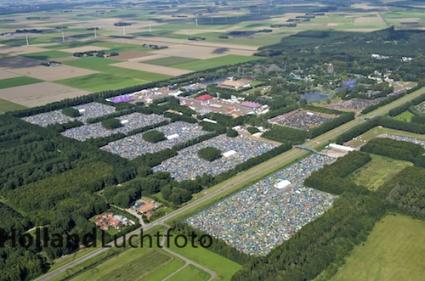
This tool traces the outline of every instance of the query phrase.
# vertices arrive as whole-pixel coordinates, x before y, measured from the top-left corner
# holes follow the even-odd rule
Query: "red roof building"
[[[214,98],[213,97],[213,96],[206,94],[199,96],[195,98],[196,100],[203,101],[207,101]]]

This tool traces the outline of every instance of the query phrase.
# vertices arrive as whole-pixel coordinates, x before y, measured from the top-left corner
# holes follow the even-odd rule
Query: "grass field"
[[[208,280],[210,278],[209,274],[193,266],[189,265],[166,280],[173,281],[190,281],[188,280],[204,281]]]
[[[389,215],[377,223],[370,235],[365,243],[355,248],[347,259],[345,264],[330,281],[422,281],[425,275],[425,268],[424,264],[425,256],[425,222],[401,215]]]
[[[259,59],[258,57],[253,57],[233,55],[226,55],[224,56],[202,60],[198,60],[191,62],[173,65],[173,67],[178,68],[192,70],[197,71],[204,70],[209,68],[213,68],[226,65],[236,64],[240,63],[247,62]]]
[[[410,122],[412,119],[414,115],[414,114],[409,111],[406,111],[394,117],[394,119],[395,119],[399,121],[406,122]]]
[[[222,281],[230,280],[233,275],[241,268],[241,265],[230,260],[224,257],[214,253],[202,247],[194,248],[189,245],[183,248],[179,248],[174,245],[170,245],[170,249],[175,252],[195,262],[212,270],[216,272],[218,276],[216,280],[224,280]],[[191,279],[184,279],[187,280],[193,280]]]
[[[89,58],[82,58],[77,60],[69,61],[65,63],[72,66],[79,67],[94,70],[107,74],[121,77],[132,78],[140,79],[146,81],[154,81],[163,80],[169,78],[169,76],[161,74],[149,72],[135,70],[124,68],[112,66],[110,65],[117,62],[117,61],[110,59],[100,58],[96,58],[93,57]]]
[[[114,90],[144,84],[150,82],[145,80],[134,78],[127,77],[123,77],[107,74],[99,73],[85,76],[78,77],[56,81],[58,83],[72,87],[90,91],[92,92],[96,92],[108,90]]]
[[[72,280],[95,280],[110,281],[114,280],[119,281],[138,280],[142,280],[144,275],[154,271],[160,266],[168,262],[173,258],[162,252],[152,249],[132,249],[126,251],[123,253],[110,259],[91,270],[82,273]]]
[[[184,266],[184,262],[182,260],[173,258],[173,259],[165,264],[164,263],[161,267],[154,271],[148,274],[143,277],[143,281],[161,281],[168,276],[172,274]]]
[[[406,161],[401,161],[381,156],[376,155],[372,155],[372,160],[364,166],[355,171],[354,173],[349,176],[353,179],[355,183],[366,187],[370,190],[374,191],[378,190],[381,186],[390,180],[404,169],[414,164]]]
[[[180,57],[171,56],[169,57],[168,57],[157,59],[146,61],[144,62],[146,63],[155,65],[166,66],[174,66],[174,65],[190,63],[195,62],[200,60],[190,58]]]
[[[0,99],[0,114],[7,112],[23,109],[25,108],[24,106],[10,102],[6,100]]]
[[[13,87],[26,85],[42,82],[41,80],[35,78],[23,76],[21,76],[17,77],[0,80],[0,89],[10,88]]]
[[[30,58],[38,59],[43,60],[55,59],[58,58],[68,57],[71,55],[68,53],[63,52],[59,51],[53,50],[51,51],[40,52],[34,53],[26,54],[23,56]]]

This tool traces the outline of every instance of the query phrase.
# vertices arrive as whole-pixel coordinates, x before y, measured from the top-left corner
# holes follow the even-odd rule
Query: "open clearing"
[[[122,53],[121,54],[120,52],[118,56],[114,57],[115,59],[120,60],[127,60],[139,58],[144,57],[151,55],[150,53],[141,51],[127,51]]]
[[[156,59],[146,61],[145,63],[156,65],[165,66],[171,66],[179,64],[187,63],[197,61],[196,59],[187,58],[183,57],[178,57],[170,56],[172,57],[167,57]]]
[[[73,48],[63,49],[61,51],[69,53],[84,52],[93,51],[97,51],[106,50],[109,48],[103,47],[89,45],[87,46],[82,46]]]
[[[29,77],[21,76],[22,77],[17,77],[0,80],[0,89],[10,88],[13,87],[27,85],[36,83],[41,82],[40,80]]]
[[[191,71],[170,67],[158,65],[153,65],[144,63],[136,62],[120,62],[122,63],[113,64],[113,66],[121,67],[139,71],[146,71],[148,72],[161,74],[169,76],[178,76],[186,74],[191,72]]]
[[[0,80],[12,78],[20,76],[19,75],[15,73],[0,68]]]
[[[61,65],[49,67],[45,66],[38,65],[38,66],[29,67],[16,69],[9,69],[12,71],[23,76],[28,76],[47,81],[53,81],[63,79],[78,77],[96,73],[96,71],[65,65]]]
[[[86,76],[56,81],[58,83],[72,87],[89,91],[91,92],[95,92],[107,90],[114,90],[144,84],[150,81],[135,78],[127,77],[122,77],[109,74],[99,73]]]
[[[169,246],[171,250],[195,262],[212,270],[217,273],[217,280],[230,281],[232,276],[241,269],[241,265],[238,264],[224,257],[214,253],[202,247],[194,248],[189,244],[185,247],[181,248],[176,247],[173,243]],[[183,279],[186,280],[192,280],[190,279]]]
[[[155,271],[158,267],[171,261],[173,258],[164,253],[157,250],[149,249],[132,249],[110,259],[91,270],[86,271],[71,280],[79,281],[88,280],[117,281],[142,280],[145,275]]]
[[[161,281],[168,276],[174,273],[185,265],[183,261],[179,259],[173,258],[172,260],[162,265],[155,270],[148,274],[144,276],[143,281]]]
[[[184,281],[188,280],[205,281],[209,279],[210,278],[209,274],[191,265],[189,265],[166,280],[173,281]]]
[[[425,222],[401,215],[389,215],[376,224],[373,230],[364,244],[356,247],[346,261],[346,263],[330,281],[417,281],[422,280],[425,275],[425,268],[423,263],[425,259]]]
[[[372,160],[364,166],[355,171],[350,176],[354,181],[354,182],[358,184],[366,187],[370,190],[374,191],[378,190],[381,186],[390,180],[404,169],[410,166],[413,166],[413,164],[409,162],[396,160],[386,157],[376,155],[372,155]]]
[[[394,117],[394,119],[404,122],[410,122],[412,119],[414,115],[414,113],[413,115],[410,111],[406,111]]]
[[[0,114],[7,112],[12,111],[23,109],[25,108],[24,106],[10,102],[6,100],[0,99]]]
[[[103,73],[121,77],[132,78],[140,79],[146,81],[154,81],[163,80],[168,78],[171,76],[162,74],[145,71],[131,69],[127,69],[122,67],[112,66],[113,63],[117,63],[117,61],[109,59],[101,58],[83,58],[76,60],[72,61],[68,61],[67,64],[77,67],[85,68],[98,71]]]
[[[8,100],[8,101],[28,107],[38,106],[53,102],[58,101],[69,98],[73,98],[85,95],[89,92],[79,90],[69,87],[49,82],[42,82],[29,85],[21,86],[10,88],[0,90],[0,99]]]
[[[204,70],[209,68],[213,68],[221,66],[235,64],[252,61],[257,59],[259,59],[255,57],[251,57],[232,55],[226,55],[224,56],[223,56],[211,59],[199,60],[187,63],[179,64],[173,66],[173,67],[192,70],[197,71]]]
[[[33,53],[26,54],[23,56],[35,59],[44,60],[54,59],[66,57],[69,57],[70,55],[69,53],[58,51],[52,50],[54,51],[49,51]]]

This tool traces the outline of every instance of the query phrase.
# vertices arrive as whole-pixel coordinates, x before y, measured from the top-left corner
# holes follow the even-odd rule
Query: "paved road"
[[[145,225],[144,230],[145,232],[153,228],[167,223],[176,219],[184,216],[199,208],[204,206],[249,184],[307,155],[307,151],[296,148],[292,149],[235,176],[211,188],[205,192],[205,195],[193,201],[157,220],[149,224]],[[343,125],[317,137],[309,141],[304,145],[314,148],[319,148],[333,140],[339,135],[353,127],[366,122],[368,118],[387,114],[391,109],[400,105],[417,97],[425,92],[425,87],[413,93],[403,97],[368,114],[359,117]],[[108,248],[101,248],[95,250],[84,256],[78,258],[59,268],[47,273],[35,280],[45,281],[49,280],[65,272],[69,269],[86,261],[108,250]],[[130,234],[136,234],[140,233],[140,229],[137,229]],[[121,243],[123,238],[119,238],[117,242]]]

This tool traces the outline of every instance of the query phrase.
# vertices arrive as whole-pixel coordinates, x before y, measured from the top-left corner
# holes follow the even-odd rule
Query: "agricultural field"
[[[150,82],[151,81],[134,78],[128,77],[115,76],[110,74],[100,73],[98,74],[93,74],[86,76],[79,77],[61,80],[57,81],[58,83],[75,88],[86,90],[92,92],[97,92],[111,90],[115,90],[128,87],[140,85]]]
[[[187,69],[196,71],[205,70],[209,68],[213,68],[222,66],[227,65],[235,64],[252,61],[256,60],[258,58],[252,57],[241,56],[233,55],[227,55],[219,57],[202,60],[198,60],[189,62],[175,64],[173,67],[178,68]]]
[[[0,114],[11,111],[20,110],[25,108],[25,106],[24,106],[10,102],[6,100],[0,99]]]
[[[87,280],[120,280],[124,281],[129,280],[145,280],[143,276],[148,276],[158,270],[159,268],[176,262],[175,258],[171,257],[163,252],[151,249],[132,249],[116,256],[103,263],[92,270],[87,271],[70,280],[80,281]]]
[[[177,248],[173,243],[169,246],[172,251],[200,264],[217,273],[217,277],[216,280],[225,281],[230,281],[232,277],[242,266],[226,258],[201,247],[194,248],[189,245],[189,246],[182,248]]]
[[[422,262],[425,258],[425,222],[401,215],[390,215],[385,217],[376,224],[372,232],[365,243],[356,247],[347,259],[345,264],[330,281],[395,281],[401,280],[412,281],[420,280],[425,274],[425,269]]]
[[[0,80],[0,89],[10,88],[20,86],[28,85],[40,82],[42,81],[34,78],[22,76],[19,77],[11,78]]]

